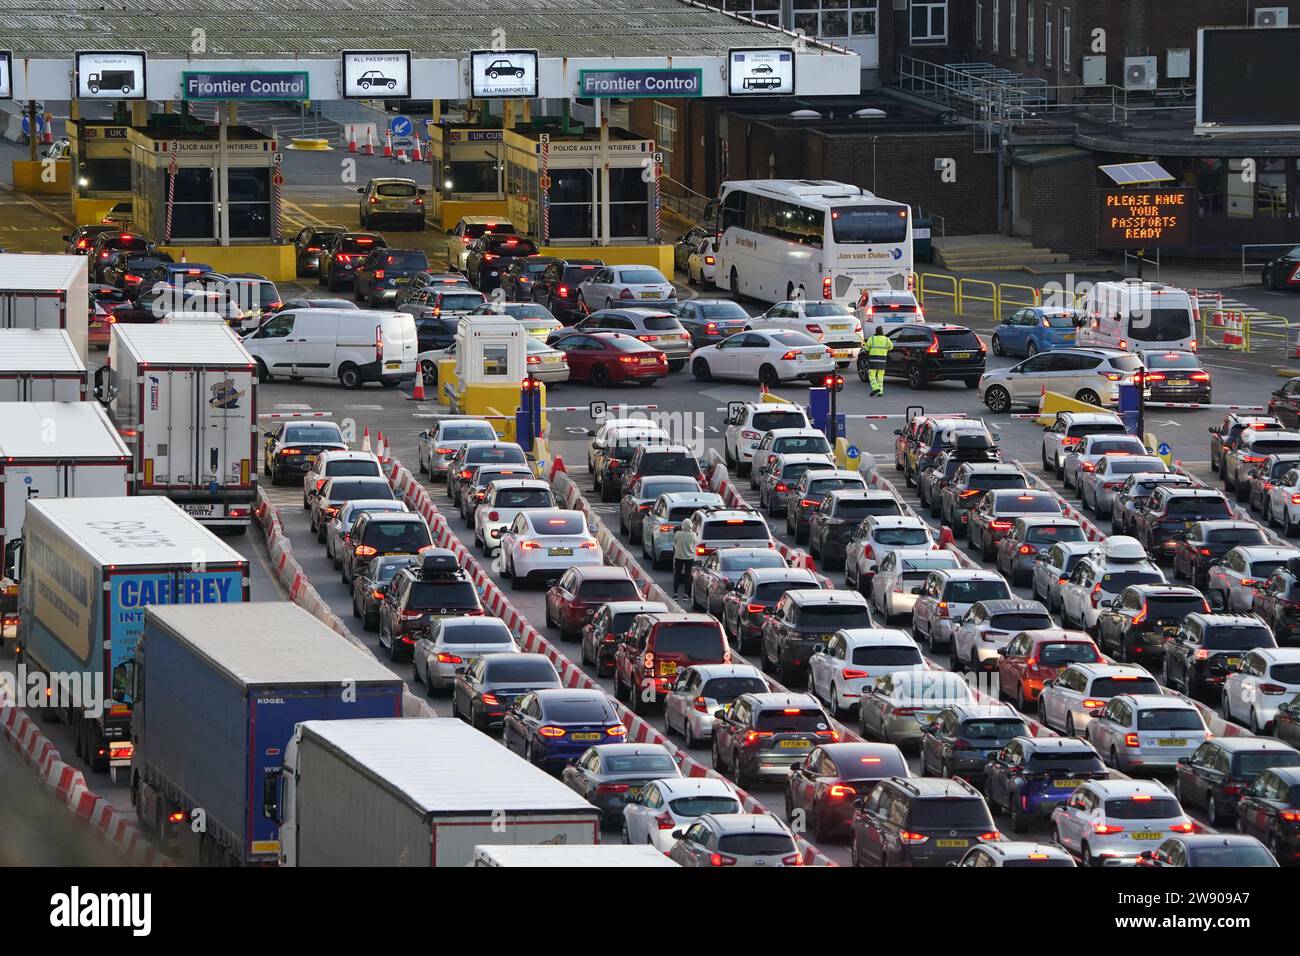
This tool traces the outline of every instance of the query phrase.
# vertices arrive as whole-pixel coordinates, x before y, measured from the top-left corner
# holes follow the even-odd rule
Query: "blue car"
[[[1077,321],[1084,315],[1080,310],[1037,306],[1018,309],[1005,316],[992,335],[992,349],[995,355],[1031,356],[1039,352],[1076,345]]]
[[[1023,833],[1028,829],[1031,819],[1048,817],[1056,807],[1064,803],[1079,785],[1089,780],[1107,778],[1109,773],[1098,754],[1087,741],[1072,737],[1040,737],[1018,736],[990,757],[984,768],[984,788],[990,809],[1010,814],[1014,833]]]
[[[503,744],[535,765],[554,773],[559,771],[568,760],[576,758],[594,745],[605,743],[622,743],[625,739],[626,729],[619,718],[612,699],[605,692],[594,689],[572,689],[553,688],[538,690],[516,699],[506,712],[503,724]]]

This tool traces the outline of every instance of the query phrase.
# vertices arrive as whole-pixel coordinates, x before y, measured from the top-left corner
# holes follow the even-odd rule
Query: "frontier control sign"
[[[308,72],[187,72],[183,73],[182,94],[185,100],[304,100],[309,98]]]
[[[605,98],[672,97],[699,97],[703,95],[702,69],[689,69],[597,70],[580,70],[578,97]]]
[[[1104,248],[1151,248],[1186,244],[1190,239],[1191,223],[1194,206],[1190,189],[1176,188],[1168,189],[1151,188],[1147,189],[1102,189],[1099,216],[1098,245]]]

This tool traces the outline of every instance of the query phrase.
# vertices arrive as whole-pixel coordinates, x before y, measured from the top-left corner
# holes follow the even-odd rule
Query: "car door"
[[[249,351],[262,362],[270,374],[293,374],[293,367],[295,359],[293,337],[296,312],[282,312],[268,320],[249,340]]]
[[[838,657],[842,656],[843,638],[835,634],[825,644],[822,650],[814,652],[808,659],[809,675],[809,690],[815,695],[827,699],[831,688],[830,672]]]

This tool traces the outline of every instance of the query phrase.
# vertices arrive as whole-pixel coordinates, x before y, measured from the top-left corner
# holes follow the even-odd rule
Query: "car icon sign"
[[[495,80],[501,76],[513,76],[517,78],[521,78],[525,75],[525,70],[522,66],[517,66],[507,59],[498,59],[489,64],[485,72],[488,77]]]

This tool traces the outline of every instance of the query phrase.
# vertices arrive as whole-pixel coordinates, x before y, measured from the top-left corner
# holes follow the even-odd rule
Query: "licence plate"
[[[658,299],[661,297],[661,293],[655,292],[643,292],[639,294],[640,298],[647,299]]]
[[[808,749],[810,746],[809,742],[802,740],[783,740],[778,743],[781,749]]]
[[[1053,788],[1060,789],[1071,789],[1076,788],[1081,785],[1081,780],[1066,779],[1064,780],[1053,780],[1052,783]]]
[[[396,277],[394,281],[396,285],[407,285],[410,281],[410,277]]]
[[[1076,336],[1074,333],[1064,334],[1061,338],[1063,342],[1072,342],[1076,341]]]
[[[551,547],[547,549],[550,556],[571,556],[573,553],[573,549],[569,547]]]
[[[968,839],[941,839],[935,842],[937,846],[943,848],[954,848],[965,847],[969,845]]]
[[[832,351],[835,358],[847,358],[852,356],[852,349],[837,349]]]
[[[1229,666],[1240,666],[1241,658],[1227,658],[1225,663]]]
[[[1135,832],[1131,834],[1131,838],[1135,840],[1160,840],[1164,837],[1162,832]]]
[[[668,676],[676,674],[678,670],[678,664],[670,661],[660,663],[660,674],[663,675]]]
[[[579,741],[589,741],[601,739],[602,734],[596,733],[575,733],[571,735],[571,739]]]
[[[955,359],[969,359],[973,353],[969,352],[957,352],[955,353],[950,353],[948,357]]]
[[[833,331],[842,331],[847,329],[850,327],[846,324],[841,323],[837,324],[829,324],[828,328]]]
[[[400,370],[402,362],[398,361],[385,362],[385,369],[396,370]]]
[[[1164,747],[1185,747],[1187,742],[1185,738],[1165,738],[1163,739],[1157,739],[1157,745]]]
[[[183,510],[188,514],[195,517],[212,517],[224,514],[224,507],[211,504],[182,504]]]
[[[1187,379],[1179,379],[1175,380],[1170,380],[1169,384],[1172,386],[1185,386],[1190,384],[1190,381]]]
[[[645,365],[654,365],[658,363],[658,359],[654,357],[644,357],[640,359],[640,364]]]

